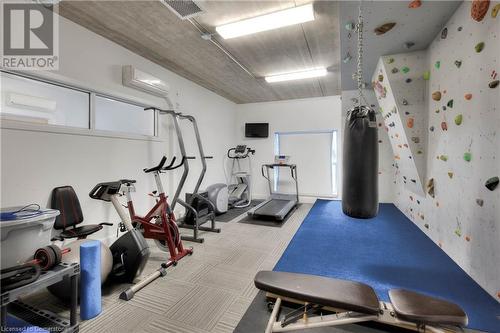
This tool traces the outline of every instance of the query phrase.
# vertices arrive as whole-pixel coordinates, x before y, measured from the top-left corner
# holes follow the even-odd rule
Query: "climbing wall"
[[[397,171],[397,177],[405,186],[409,190],[420,195],[424,195],[424,185],[426,170],[426,152],[424,148],[426,144],[426,129],[428,121],[428,116],[425,105],[425,82],[422,75],[427,69],[426,58],[426,52],[415,52],[393,56],[381,57],[373,77],[372,82],[379,104],[385,128],[388,133],[394,154],[394,164]]]
[[[379,202],[386,203],[394,203],[395,184],[393,182],[395,170],[393,166],[392,156],[393,154],[388,135],[383,124],[382,115],[377,111],[378,136],[379,159],[378,168],[378,179],[379,187],[378,192]],[[355,106],[358,100],[358,90],[348,90],[346,91],[342,91],[342,124],[345,124],[347,111]],[[363,93],[367,104],[379,112],[379,107],[373,90],[365,89],[364,88]]]
[[[374,75],[375,89],[388,129],[393,149],[406,142],[398,140],[404,135],[413,157],[420,149],[425,162],[425,173],[421,174],[418,160],[414,163],[424,191],[424,195],[408,187],[407,167],[402,167],[403,156],[400,150],[395,149],[395,161],[398,168],[397,186],[395,204],[490,294],[500,301],[500,189],[497,182],[500,171],[500,92],[499,81],[500,44],[499,40],[500,26],[500,2],[491,2],[488,7],[483,5],[488,2],[466,1],[457,10],[426,51],[411,55],[405,54],[383,57]],[[424,84],[424,102],[420,109],[427,114],[420,123],[417,109],[401,114],[402,99],[406,98],[410,106],[420,94],[420,87],[411,88],[417,79]],[[420,143],[411,146],[413,136],[420,138]],[[379,73],[385,76],[379,86],[377,82]],[[409,126],[409,117],[415,117],[413,127]],[[394,78],[391,71],[393,67],[399,69]],[[408,78],[413,79],[407,87],[403,84]],[[403,67],[408,67],[408,72],[402,73]],[[396,114],[392,113],[395,104]],[[420,67],[423,62],[427,68]]]

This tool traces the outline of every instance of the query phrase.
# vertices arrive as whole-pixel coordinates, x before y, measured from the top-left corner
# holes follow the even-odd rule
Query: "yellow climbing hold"
[[[496,5],[495,5],[492,10],[491,12],[491,16],[492,18],[496,18],[498,13],[500,10],[500,3]]]

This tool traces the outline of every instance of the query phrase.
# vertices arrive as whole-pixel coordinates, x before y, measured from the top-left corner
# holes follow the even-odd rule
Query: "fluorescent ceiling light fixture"
[[[270,83],[277,82],[310,78],[326,76],[327,72],[327,68],[317,68],[313,69],[295,72],[289,73],[278,74],[265,77],[265,80]]]
[[[307,22],[315,19],[314,15],[313,4],[309,4],[271,13],[216,27],[217,33],[225,39],[228,39],[242,36],[275,29],[296,24]]]

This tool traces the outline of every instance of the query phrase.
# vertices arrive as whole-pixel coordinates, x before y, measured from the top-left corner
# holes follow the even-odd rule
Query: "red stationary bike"
[[[167,159],[164,155],[157,166],[142,170],[146,173],[153,173],[157,189],[152,194],[156,199],[156,203],[152,209],[144,216],[140,216],[136,214],[132,198],[131,193],[135,191],[134,180],[123,179],[118,181],[102,183],[96,185],[89,195],[93,198],[99,198],[100,200],[111,201],[122,221],[121,226],[122,231],[131,230],[135,228],[142,231],[144,238],[148,238],[153,239],[159,248],[164,251],[168,251],[170,255],[169,261],[161,264],[160,269],[120,294],[120,299],[130,300],[134,295],[138,291],[159,277],[166,275],[166,269],[171,266],[176,265],[178,261],[187,255],[194,253],[192,248],[184,249],[174,215],[168,203],[166,194],[164,192],[160,176],[162,172],[179,168],[185,163],[185,156],[179,164],[174,166],[176,158],[174,156],[169,165],[165,166]],[[119,196],[126,196],[129,215],[127,214],[119,200]]]

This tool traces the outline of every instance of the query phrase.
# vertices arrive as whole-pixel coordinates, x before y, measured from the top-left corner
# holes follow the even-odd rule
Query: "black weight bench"
[[[461,328],[466,326],[468,322],[467,314],[457,305],[450,302],[403,289],[394,289],[389,291],[390,302],[380,302],[372,287],[362,283],[357,282],[296,273],[265,271],[259,271],[255,277],[254,282],[257,288],[267,292],[267,296],[276,299],[265,333],[280,332],[320,327],[334,326],[371,321],[375,321],[421,332],[462,332]],[[302,304],[302,307],[287,314],[279,321],[279,313],[282,300]],[[323,310],[334,314],[322,315],[314,315]]]

